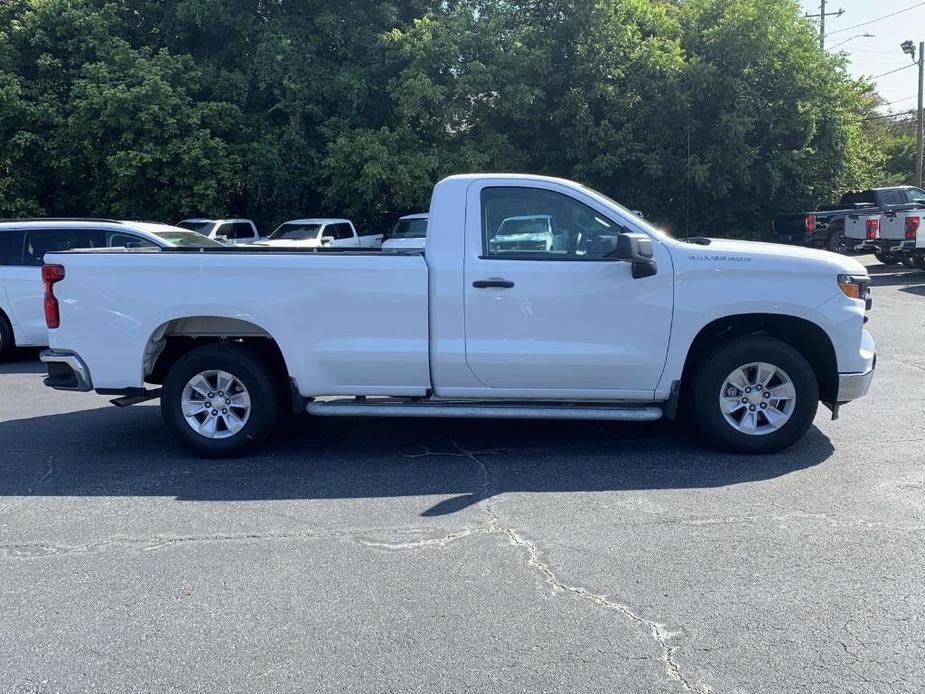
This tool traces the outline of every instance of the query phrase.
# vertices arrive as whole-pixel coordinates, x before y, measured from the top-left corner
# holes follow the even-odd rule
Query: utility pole
[[[820,14],[806,14],[805,16],[810,18],[819,17],[820,21],[820,46],[824,51],[825,45],[825,24],[826,16],[834,16],[841,17],[844,13],[844,9],[840,8],[837,12],[826,12],[827,0],[820,0]]]
[[[923,151],[923,141],[925,141],[925,106],[923,103],[923,92],[925,92],[925,40],[919,43],[918,68],[918,103],[916,175],[918,188],[922,188],[923,184],[923,158],[925,158],[925,151]]]
[[[821,0],[820,9],[820,48],[824,50],[825,46],[825,29],[826,7],[826,0]]]
[[[902,51],[911,56],[914,63],[918,64],[918,105],[916,122],[917,144],[915,159],[915,175],[917,185],[921,188],[923,184],[923,159],[925,155],[923,144],[925,140],[925,104],[922,103],[925,96],[925,41],[920,42],[918,46],[918,56],[916,52],[916,47],[912,40],[901,43]]]

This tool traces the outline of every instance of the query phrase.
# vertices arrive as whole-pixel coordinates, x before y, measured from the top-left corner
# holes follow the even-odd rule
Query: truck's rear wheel
[[[735,339],[716,349],[700,365],[693,380],[689,407],[694,423],[708,442],[724,450],[746,453],[774,453],[790,446],[805,434],[816,414],[819,397],[817,380],[811,366],[801,354],[785,343],[770,337],[755,336]]]
[[[915,258],[911,255],[906,255],[901,258],[900,262],[904,266],[911,269],[916,267],[916,263]]]
[[[830,232],[827,238],[826,245],[827,250],[842,254],[847,254],[851,249],[851,245],[845,235],[844,229],[839,227]]]
[[[212,344],[195,349],[182,357],[168,370],[164,383],[161,405],[162,415],[172,434],[183,444],[202,457],[230,457],[244,453],[269,436],[280,420],[282,409],[282,397],[277,376],[255,353],[243,346],[231,344]]]
[[[889,253],[879,252],[875,252],[875,258],[881,263],[885,265],[894,265],[900,262],[900,259],[896,255]]]
[[[922,270],[925,270],[925,254],[920,255],[916,255],[914,261],[915,267]]]

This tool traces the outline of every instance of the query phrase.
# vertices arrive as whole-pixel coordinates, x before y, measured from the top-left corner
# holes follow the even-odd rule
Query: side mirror
[[[222,243],[227,243],[229,238],[225,235],[217,235],[214,237],[214,241],[215,240]]]
[[[607,256],[614,259],[632,263],[632,276],[637,279],[653,276],[657,273],[657,264],[654,258],[654,247],[650,237],[641,233],[619,233],[616,238],[616,248]]]
[[[324,236],[322,237],[321,238],[321,245],[326,246],[324,245],[329,245],[334,241],[334,237],[332,236]]]

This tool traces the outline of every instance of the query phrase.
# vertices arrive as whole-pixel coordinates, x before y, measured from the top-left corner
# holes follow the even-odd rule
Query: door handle
[[[497,279],[493,278],[493,279],[473,281],[473,288],[514,288],[514,282],[502,279]]]

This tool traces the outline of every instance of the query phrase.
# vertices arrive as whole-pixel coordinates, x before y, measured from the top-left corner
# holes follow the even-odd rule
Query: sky
[[[826,22],[826,49],[834,51],[845,51],[850,59],[850,72],[856,76],[875,76],[913,63],[911,57],[901,52],[900,43],[911,39],[917,44],[925,39],[925,3],[921,0],[827,0],[827,13],[845,10],[841,17],[828,16]],[[917,68],[911,67],[895,73],[875,78],[879,93],[890,105],[882,107],[883,111],[901,112],[916,109],[917,85]],[[800,0],[805,12],[811,14],[819,14],[820,0]],[[907,8],[915,8],[878,21],[873,21]],[[856,37],[866,33],[874,34],[874,38]]]

